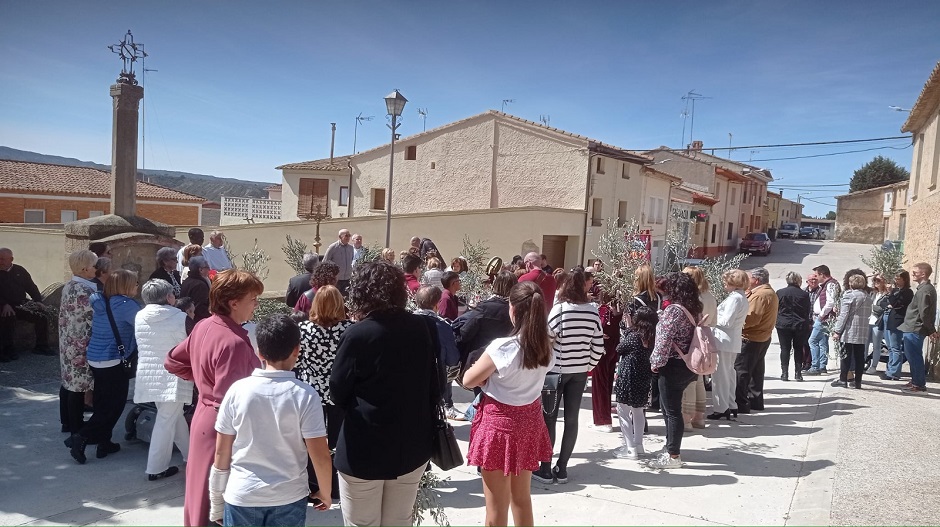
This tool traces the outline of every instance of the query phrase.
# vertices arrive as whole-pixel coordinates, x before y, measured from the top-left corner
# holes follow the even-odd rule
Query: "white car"
[[[799,234],[799,226],[794,223],[783,223],[777,233],[777,238],[798,238]]]

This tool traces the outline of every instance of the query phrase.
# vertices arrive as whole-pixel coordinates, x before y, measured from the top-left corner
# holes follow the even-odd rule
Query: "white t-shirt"
[[[486,349],[485,353],[490,356],[497,369],[489,378],[482,388],[487,395],[504,404],[515,406],[522,406],[530,404],[539,398],[544,382],[545,375],[554,365],[555,360],[552,352],[548,366],[529,369],[523,368],[523,358],[517,337],[496,338]]]
[[[223,247],[216,248],[210,244],[203,247],[202,255],[206,260],[211,269],[220,272],[232,268],[232,264]]]
[[[248,507],[266,507],[286,505],[297,501],[309,495],[306,466],[308,456],[304,442],[306,438],[326,437],[326,433],[320,397],[313,387],[297,379],[292,371],[269,371],[255,368],[251,376],[235,382],[227,392],[219,408],[215,428],[217,432],[236,436],[234,441],[230,476],[223,496],[226,503]]]

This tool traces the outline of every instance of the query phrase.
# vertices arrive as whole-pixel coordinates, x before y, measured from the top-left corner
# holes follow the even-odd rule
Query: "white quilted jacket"
[[[170,350],[186,338],[185,322],[188,315],[175,307],[167,305],[148,304],[137,313],[135,321],[135,333],[139,354],[137,374],[135,381],[134,403],[151,402],[178,402],[191,403],[194,383],[182,379],[168,372],[164,366],[165,359]]]

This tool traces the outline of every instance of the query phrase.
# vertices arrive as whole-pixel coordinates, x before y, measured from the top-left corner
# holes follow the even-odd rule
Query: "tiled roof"
[[[903,188],[909,185],[909,180],[906,180],[898,182],[881,186],[859,191],[852,192],[834,197],[837,199],[849,197],[853,197],[861,194],[873,192],[882,192],[888,189],[895,188]]]
[[[52,164],[7,160],[0,160],[0,191],[9,191],[24,193],[54,195],[99,196],[110,197],[111,189],[111,173],[99,169],[88,167],[78,167]],[[202,203],[204,198],[148,183],[137,181],[137,198],[151,200]]]
[[[928,79],[917,100],[911,110],[909,117],[901,128],[901,132],[912,132],[920,129],[926,122],[940,103],[940,62],[938,62]]]
[[[350,168],[346,165],[353,156],[344,156],[334,157],[331,164],[330,158],[286,164],[275,167],[278,170],[308,170],[331,171],[345,171]]]

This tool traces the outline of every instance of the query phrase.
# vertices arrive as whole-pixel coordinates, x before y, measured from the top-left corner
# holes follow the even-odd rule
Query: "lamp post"
[[[397,120],[402,114],[407,99],[396,89],[385,98],[388,114],[391,118],[391,124],[387,126],[391,129],[391,139],[390,160],[389,177],[387,193],[386,216],[386,232],[385,247],[390,247],[390,237],[393,177],[396,134],[399,124]]]

